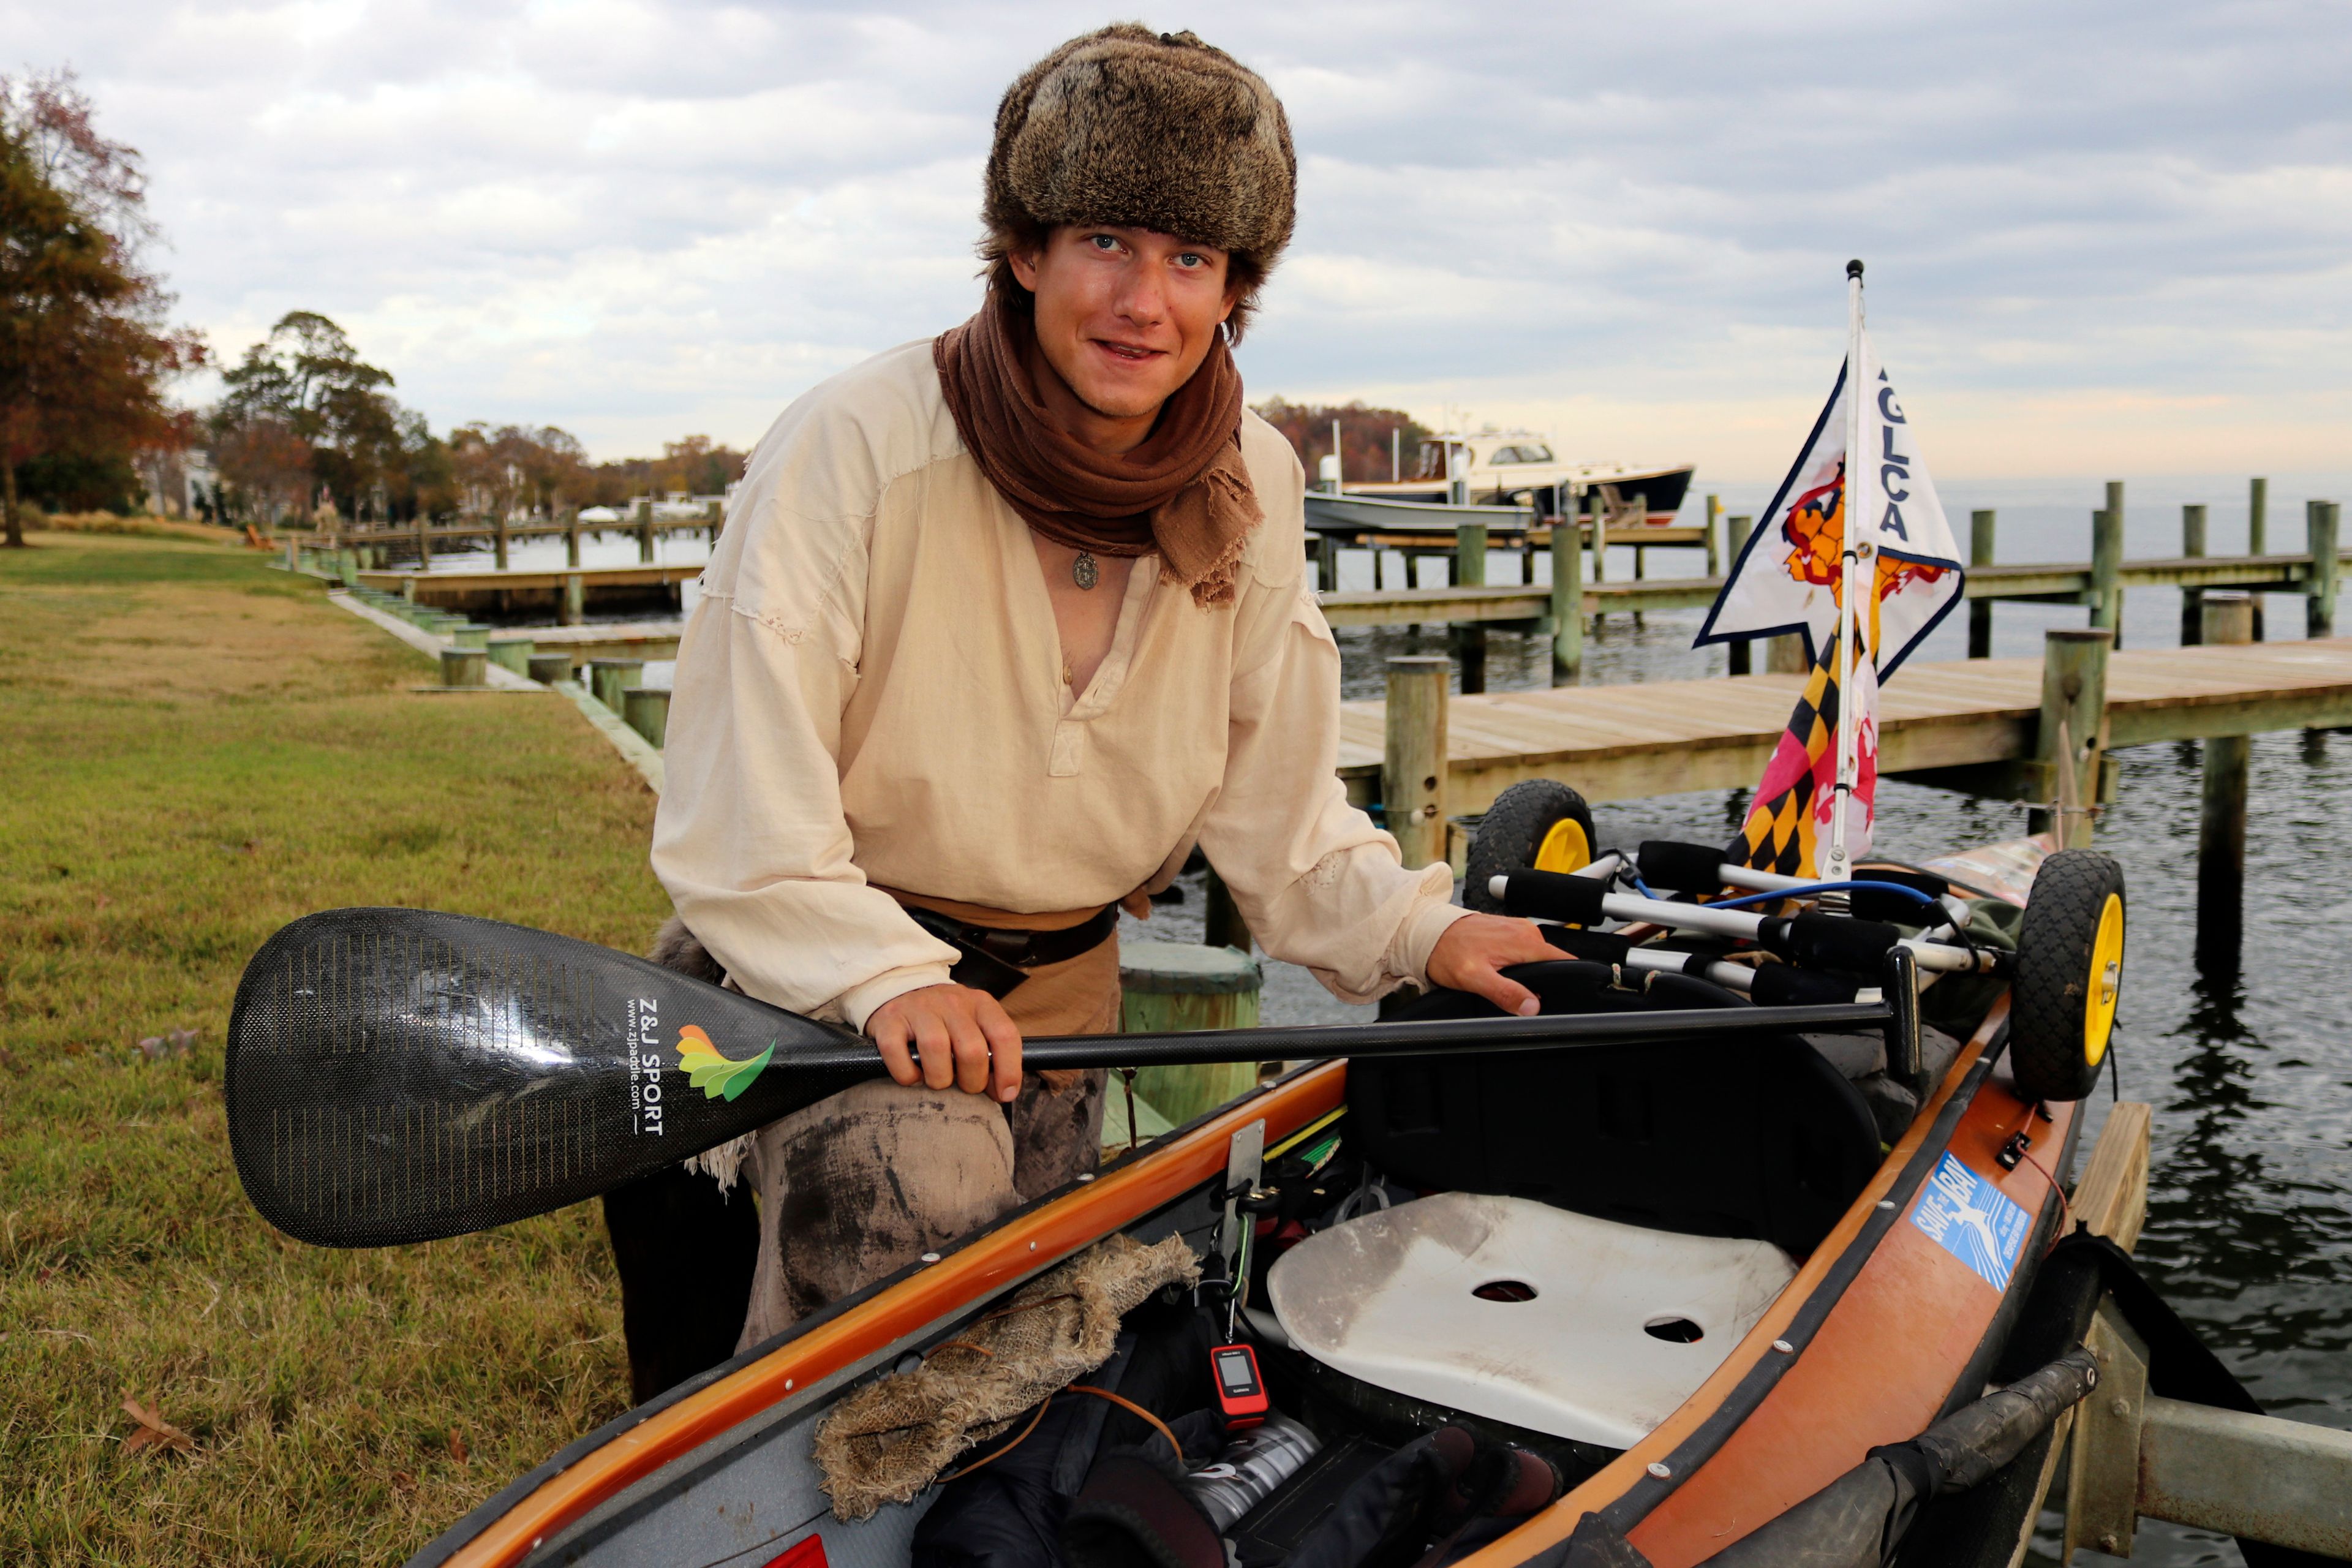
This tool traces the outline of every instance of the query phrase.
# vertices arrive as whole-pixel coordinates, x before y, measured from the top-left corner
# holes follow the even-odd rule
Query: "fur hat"
[[[1093,222],[1148,228],[1226,250],[1245,286],[1262,280],[1291,237],[1295,220],[1296,156],[1283,108],[1263,79],[1189,32],[1160,34],[1127,22],[1071,40],[1052,52],[1013,83],[1001,102],[985,176],[983,255],[992,261],[1035,244],[1055,225]]]

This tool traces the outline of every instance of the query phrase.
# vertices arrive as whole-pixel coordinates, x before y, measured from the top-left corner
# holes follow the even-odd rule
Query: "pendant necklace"
[[[1094,589],[1099,581],[1098,563],[1091,552],[1081,551],[1076,555],[1072,564],[1072,578],[1076,587],[1083,591]]]

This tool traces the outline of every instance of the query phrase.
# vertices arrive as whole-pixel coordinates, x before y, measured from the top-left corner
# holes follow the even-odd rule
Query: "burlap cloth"
[[[1014,1417],[1108,1361],[1123,1316],[1165,1285],[1198,1283],[1200,1264],[1180,1235],[1147,1247],[1120,1234],[1115,1234],[1019,1291],[1009,1304],[984,1316],[963,1334],[932,1350],[920,1368],[868,1385],[843,1400],[819,1428],[814,1450],[835,1518],[847,1523],[872,1516],[883,1502],[910,1502],[961,1453],[1007,1430]]]

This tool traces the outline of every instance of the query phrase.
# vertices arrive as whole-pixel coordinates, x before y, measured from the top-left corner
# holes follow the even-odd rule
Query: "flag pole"
[[[1842,577],[1837,634],[1839,715],[1830,840],[1826,863],[1818,868],[1824,880],[1846,880],[1852,875],[1847,838],[1850,799],[1858,784],[1859,719],[1853,681],[1860,595],[1875,574],[1865,574],[1860,551],[1871,489],[1872,461],[1864,443],[1867,395],[1864,360],[1864,262],[1853,258],[1846,266],[1849,287],[1849,342],[1846,374],[1847,417],[1843,525]]]

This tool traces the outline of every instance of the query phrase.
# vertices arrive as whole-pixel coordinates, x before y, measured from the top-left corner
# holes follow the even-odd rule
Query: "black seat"
[[[1607,1219],[1687,1234],[1769,1240],[1801,1258],[1821,1242],[1862,1189],[1883,1158],[1879,1133],[1863,1095],[1822,1055],[1798,1037],[1732,1040],[1698,1036],[1632,1047],[1358,1060],[1349,1065],[1347,1098],[1357,1150],[1391,1180],[1418,1189],[1517,1195]],[[1567,963],[1523,966],[1508,973],[1538,993],[1546,1012],[1635,1011],[1693,1005],[1700,986],[1727,1005],[1744,1005],[1729,994],[1682,978],[1649,995],[1608,987],[1601,965]],[[1493,1005],[1467,994],[1436,991],[1392,1016],[1433,1018],[1498,1016]]]

